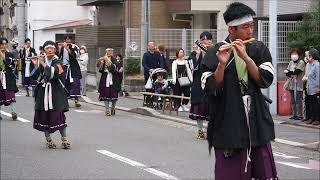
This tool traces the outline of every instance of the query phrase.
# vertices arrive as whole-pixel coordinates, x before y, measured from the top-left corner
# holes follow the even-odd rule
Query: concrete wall
[[[118,5],[98,6],[98,24],[102,25],[103,26],[121,26],[124,24],[123,15],[123,11],[122,4]]]
[[[183,22],[173,21],[172,15],[169,8],[168,7],[168,3],[164,0],[158,0],[154,1],[152,0],[150,6],[150,27],[153,28],[190,28],[190,23],[186,22]],[[126,11],[125,14],[125,20],[126,18],[125,26],[127,27],[136,28],[140,28],[141,26],[141,0],[129,0],[131,1],[126,1],[125,6]]]
[[[194,14],[194,15],[193,22],[194,20],[193,27],[195,29],[210,29],[210,14],[208,13],[203,13],[199,14]]]

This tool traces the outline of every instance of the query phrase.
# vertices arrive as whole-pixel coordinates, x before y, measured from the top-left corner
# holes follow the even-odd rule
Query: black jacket
[[[71,74],[72,78],[76,78],[81,79],[82,77],[79,64],[78,63],[76,55],[77,50],[74,46],[74,48],[70,45],[69,47],[71,52],[69,54],[69,62],[72,74],[71,72]],[[64,51],[64,47],[62,47],[60,51],[59,58],[61,61],[62,63]]]
[[[35,110],[38,111],[43,111],[45,110],[44,106],[45,88],[43,85],[45,83],[50,82],[52,86],[52,94],[53,106],[53,110],[61,111],[65,112],[69,110],[69,107],[67,98],[67,94],[64,88],[61,83],[62,83],[63,75],[58,73],[59,72],[58,65],[62,66],[61,62],[58,58],[58,57],[53,60],[52,61],[51,66],[47,66],[46,68],[40,67],[33,72],[31,77],[36,80],[40,81],[35,90]],[[51,68],[54,68],[54,73],[52,76],[51,72],[52,74]]]
[[[122,80],[122,73],[119,72],[119,71],[121,67],[119,66],[121,66],[114,57],[111,57],[112,64],[108,69],[109,73],[112,73],[112,79],[113,83],[112,87],[118,92],[122,91],[121,90]],[[99,64],[100,68],[99,67],[99,72],[103,74],[107,74],[108,72],[105,72],[105,68],[106,66],[105,61],[101,64]],[[100,82],[100,87],[103,83]]]
[[[3,71],[4,71],[6,78],[6,86],[7,90],[14,91],[15,93],[19,91],[18,90],[16,83],[16,78],[14,73],[16,65],[13,63],[15,62],[14,55],[10,52],[5,52],[5,66]],[[1,92],[2,94],[2,91]]]
[[[217,86],[213,84],[215,76],[211,76],[207,79],[205,91],[209,96],[209,114],[208,137],[209,147],[222,148],[249,148],[249,135],[242,97],[235,62],[236,61],[232,61],[229,66],[225,69],[223,83]],[[254,81],[248,73],[248,93],[251,97],[251,109],[249,113],[251,135],[251,146],[256,147],[268,143],[275,138],[274,125],[273,120],[266,103],[264,97],[261,92],[261,88],[268,88],[271,84],[273,80],[273,73],[267,70],[265,70],[261,64],[267,64],[271,67],[272,58],[268,49],[262,42],[256,41],[246,47],[248,55],[250,56],[258,67],[260,75],[260,81],[258,82]],[[209,71],[213,72],[217,69],[218,61],[216,54],[222,43],[218,43],[215,47],[209,48],[203,60],[202,65],[203,71]],[[226,42],[230,41],[227,37]]]
[[[196,58],[196,54],[194,50],[190,55],[189,58],[193,65],[193,80],[191,88],[191,104],[201,103],[203,102],[207,102],[207,100],[204,91],[201,87],[201,78],[202,74],[201,67],[202,57],[202,53],[201,53],[197,62]]]
[[[26,48],[22,49],[20,52],[20,56],[22,64],[21,71],[23,73],[25,72],[26,62],[25,64],[26,54]],[[37,55],[37,54],[34,48],[30,47],[29,52],[28,58],[29,57],[33,57],[31,56]],[[34,68],[34,66],[32,62],[30,64],[30,74]]]

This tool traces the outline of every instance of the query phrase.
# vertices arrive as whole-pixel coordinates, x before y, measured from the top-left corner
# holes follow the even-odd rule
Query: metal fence
[[[195,40],[199,39],[200,34],[204,31],[208,31],[212,33],[213,37],[214,44],[217,40],[217,29],[156,29],[150,28],[150,40],[154,40],[157,45],[161,44],[165,46],[169,53],[171,57],[175,56],[175,52],[177,48],[183,48],[188,56],[192,50],[192,46]],[[141,37],[140,28],[126,28],[126,46],[127,56],[140,57],[140,52],[141,42],[140,44]]]
[[[277,57],[278,63],[286,63],[290,61],[289,53],[289,49],[287,41],[288,39],[288,33],[297,30],[297,22],[295,21],[279,21],[277,25],[277,42],[278,40],[277,49],[278,47]],[[269,22],[267,21],[259,21],[258,24],[258,40],[262,41],[263,42],[268,46],[269,46]]]

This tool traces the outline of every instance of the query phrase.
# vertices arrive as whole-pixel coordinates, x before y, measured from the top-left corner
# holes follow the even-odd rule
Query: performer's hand
[[[38,57],[36,56],[32,57],[31,58],[31,62],[35,65],[37,66],[38,64]]]
[[[232,50],[232,48],[230,48],[227,50],[219,51],[216,53],[219,63],[223,64],[221,65],[226,65],[228,62],[229,61]],[[224,44],[226,45],[222,45],[220,48],[230,47],[228,46],[230,45]]]
[[[246,51],[246,47],[241,39],[236,39],[236,40],[232,42],[232,43],[234,47],[237,52],[238,56],[244,60],[247,60],[248,59],[248,55]]]
[[[64,41],[63,46],[64,48],[69,49],[69,47],[67,43],[65,42]]]
[[[195,50],[196,54],[196,55],[200,55],[201,53],[201,49],[197,47]]]
[[[63,69],[61,65],[59,63],[57,66],[58,69],[58,73],[61,74],[63,73]]]
[[[105,57],[103,56],[104,57],[100,57],[99,60],[101,62],[105,61]]]
[[[44,61],[44,56],[40,56],[38,57],[39,63],[40,64],[44,67],[46,66],[45,62]]]

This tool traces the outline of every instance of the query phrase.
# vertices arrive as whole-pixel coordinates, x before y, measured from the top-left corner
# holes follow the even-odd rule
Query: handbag
[[[152,89],[153,85],[152,86],[153,82],[152,84],[152,78],[150,75],[147,82],[145,85],[145,89]]]
[[[192,83],[191,82],[188,77],[183,76],[183,77],[178,78],[179,85],[182,87],[187,86],[188,86]]]
[[[186,68],[183,74],[186,76],[182,76],[177,79],[179,83],[180,87],[183,87],[191,85],[191,82],[187,75],[187,65],[186,63]],[[177,75],[178,78],[178,69],[176,73]],[[188,61],[187,62],[189,65]]]

